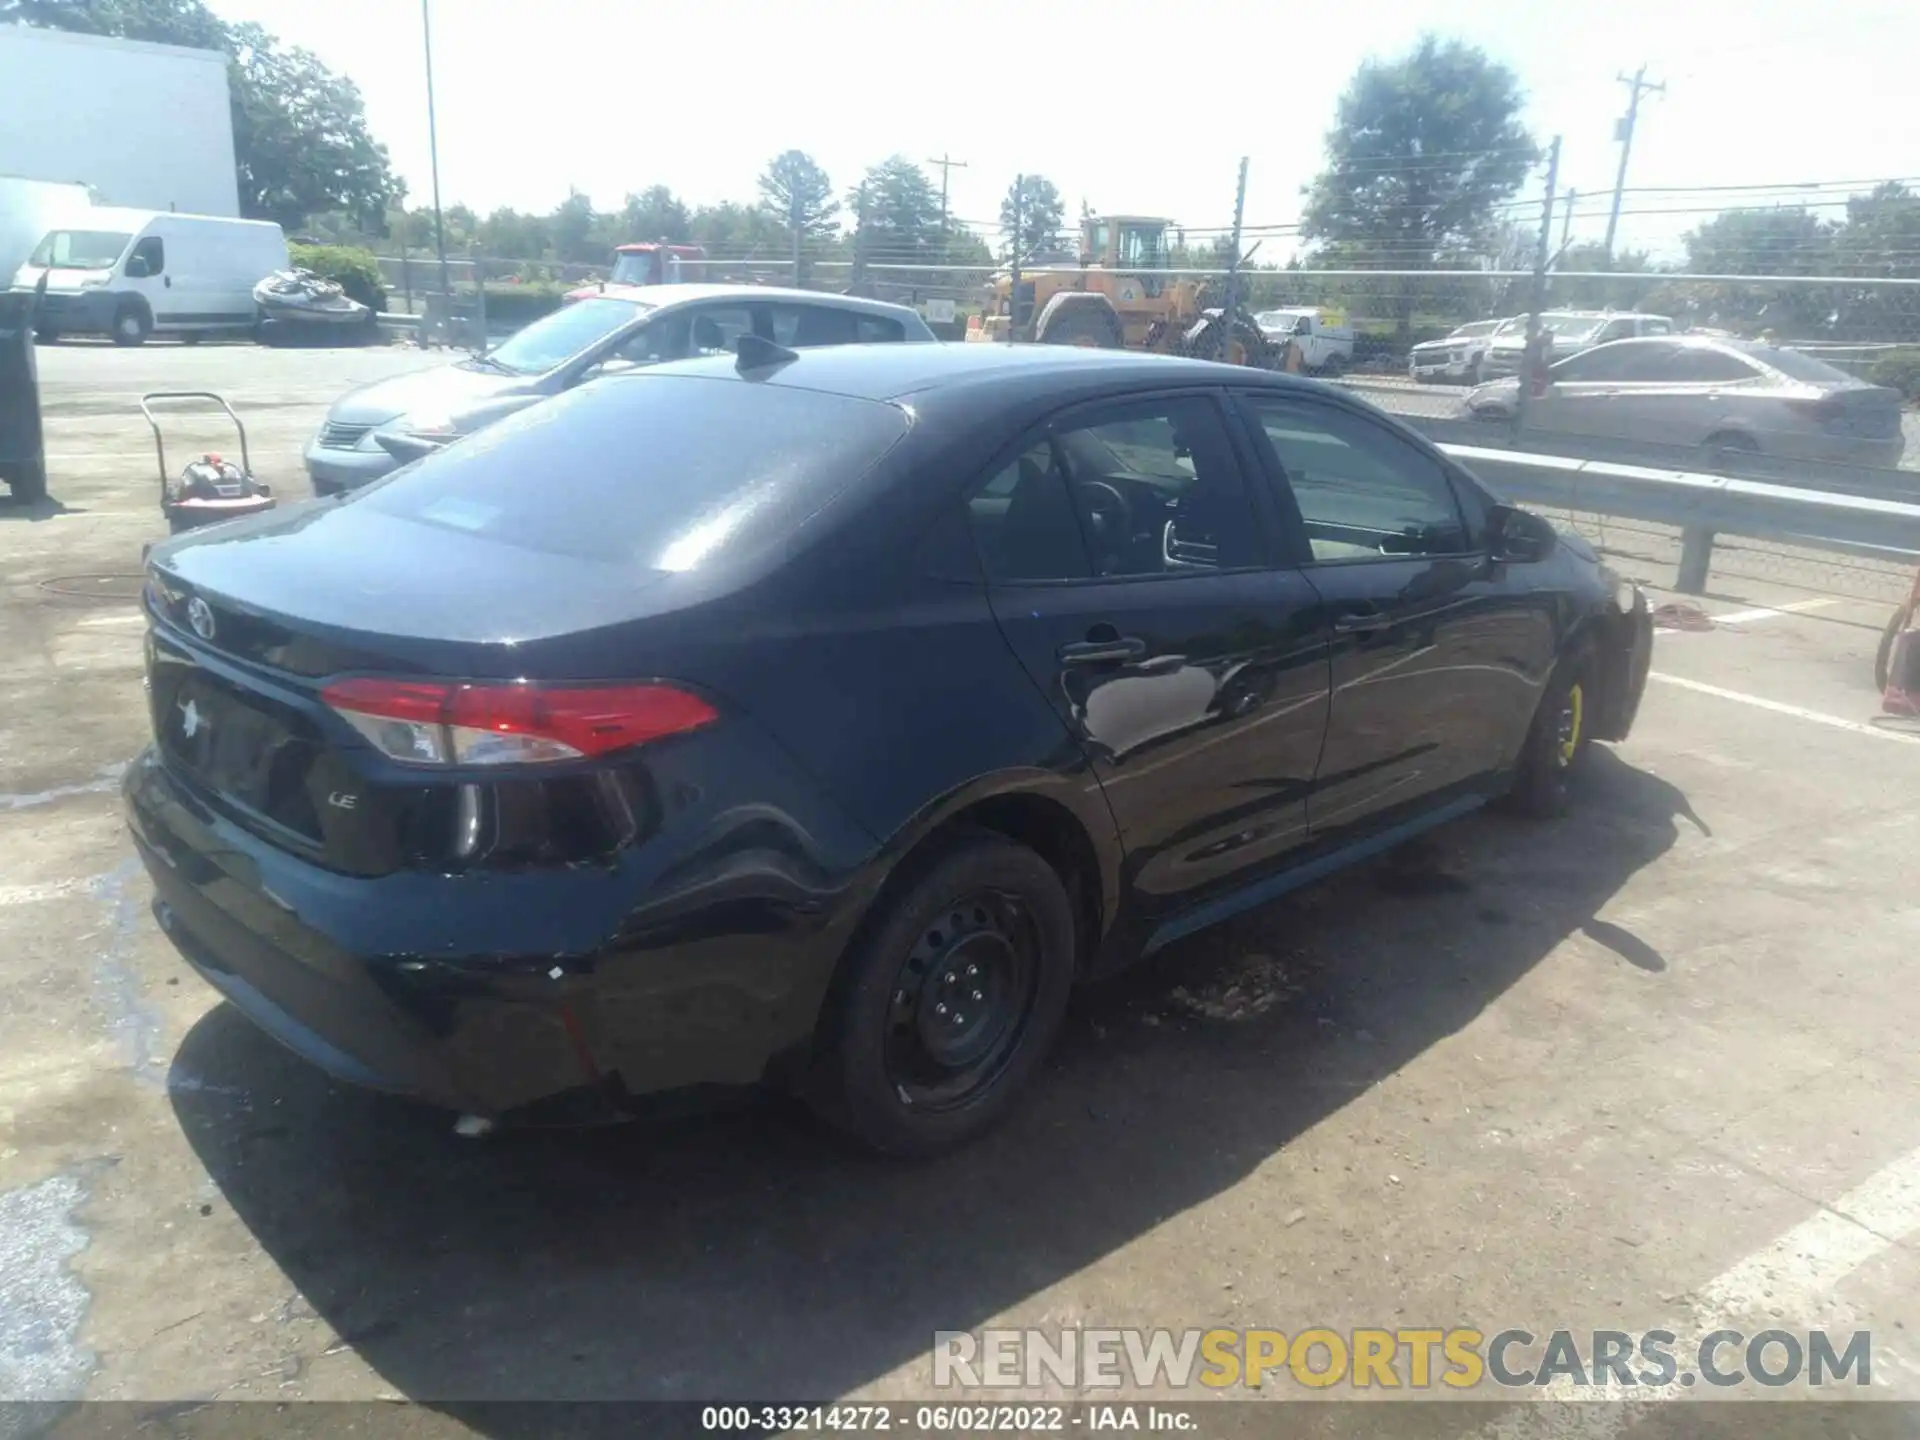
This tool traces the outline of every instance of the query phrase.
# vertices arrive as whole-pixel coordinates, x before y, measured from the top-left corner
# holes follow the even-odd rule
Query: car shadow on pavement
[[[694,1121],[459,1141],[446,1115],[337,1087],[222,1006],[193,1028],[176,1056],[172,1101],[188,1140],[237,1213],[318,1314],[399,1393],[455,1412],[492,1434],[540,1430],[538,1410],[491,1410],[474,1402],[538,1399],[833,1398],[928,1354],[935,1329],[973,1328],[1236,1184],[1292,1139],[1474,1018],[1673,844],[1689,805],[1676,788],[1596,747],[1570,819],[1542,827],[1491,815],[1456,823],[1411,854],[1353,871],[1180,946],[1082,998],[1026,1112],[978,1145],[932,1163],[892,1163],[856,1155],[786,1104],[770,1101]]]

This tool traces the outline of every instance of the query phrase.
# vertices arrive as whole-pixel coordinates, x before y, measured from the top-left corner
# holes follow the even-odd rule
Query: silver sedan
[[[1527,428],[1571,436],[1591,436],[1719,454],[1756,453],[1800,460],[1882,467],[1896,467],[1904,450],[1899,392],[1860,380],[1818,359],[1790,349],[1725,338],[1692,335],[1622,340],[1602,345],[1551,365],[1546,391],[1528,400]],[[1515,412],[1520,381],[1510,378],[1479,386],[1466,399],[1475,418],[1505,421]]]

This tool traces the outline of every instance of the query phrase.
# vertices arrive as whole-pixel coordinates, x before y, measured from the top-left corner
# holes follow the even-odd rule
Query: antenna
[[[737,370],[743,374],[786,364],[800,358],[797,352],[749,331],[741,335],[736,342]]]

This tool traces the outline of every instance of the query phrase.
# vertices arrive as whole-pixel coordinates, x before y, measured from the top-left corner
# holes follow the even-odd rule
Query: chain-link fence
[[[1360,238],[1303,246],[1301,221],[1243,226],[1235,196],[1233,224],[1191,227],[1137,217],[1084,216],[1079,226],[1028,236],[1017,203],[1010,224],[946,218],[932,228],[863,206],[847,232],[806,229],[739,247],[686,248],[678,279],[786,286],[883,299],[916,308],[944,339],[977,343],[1068,343],[1149,348],[1333,379],[1438,439],[1909,499],[1920,492],[1920,214],[1920,199],[1891,183],[1871,189],[1871,215],[1837,187],[1757,225],[1720,226],[1739,241],[1694,242],[1716,226],[1718,196],[1630,197],[1623,214],[1699,213],[1705,217],[1686,245],[1693,268],[1654,265],[1643,254],[1571,238],[1575,220],[1599,213],[1554,205],[1551,168],[1539,200],[1508,201],[1486,244],[1437,249],[1430,239]],[[559,305],[570,288],[647,274],[646,261],[616,255],[612,268],[450,255],[443,285],[438,257],[415,252],[382,260],[390,287],[411,310],[427,295],[498,333]],[[1878,599],[1905,588],[1901,558],[1724,539],[1713,549],[1715,574]],[[1610,516],[1568,515],[1567,523],[1657,571],[1678,564],[1678,533]],[[1781,196],[1729,196],[1728,216],[1763,214],[1737,205]],[[1850,225],[1819,215],[1845,206]]]

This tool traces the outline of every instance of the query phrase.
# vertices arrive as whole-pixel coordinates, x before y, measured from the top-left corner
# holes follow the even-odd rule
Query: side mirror
[[[1542,517],[1512,506],[1500,505],[1493,508],[1489,516],[1490,555],[1493,561],[1507,563],[1536,563],[1548,559],[1557,547],[1558,536],[1552,525]]]
[[[126,276],[131,279],[150,278],[151,271],[145,258],[141,256],[135,256],[126,261],[125,272]]]

